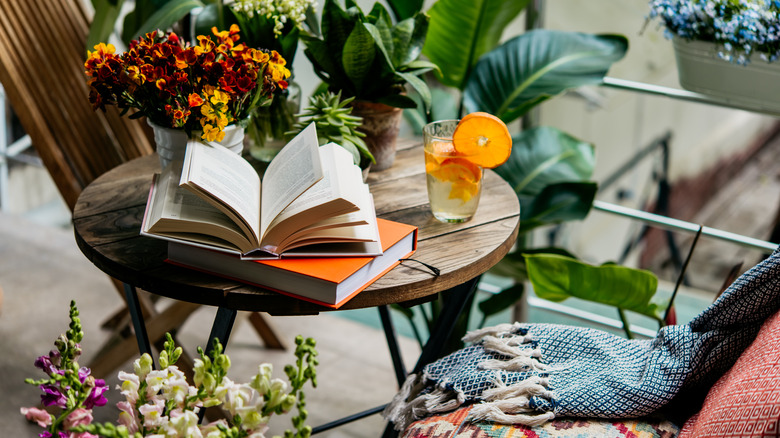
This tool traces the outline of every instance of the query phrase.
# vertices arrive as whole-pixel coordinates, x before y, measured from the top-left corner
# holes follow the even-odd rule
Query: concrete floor
[[[0,214],[0,283],[4,296],[0,318],[0,405],[0,436],[37,436],[40,428],[27,422],[19,412],[20,407],[38,405],[40,390],[23,382],[25,378],[42,378],[43,374],[32,366],[36,357],[48,353],[56,337],[67,329],[69,301],[76,299],[85,332],[82,365],[86,365],[109,334],[99,327],[105,317],[120,307],[119,297],[105,276],[79,252],[70,230],[40,225],[18,215]],[[397,390],[383,333],[366,325],[329,315],[311,317],[275,317],[270,319],[283,339],[291,344],[297,334],[314,337],[318,343],[320,363],[318,370],[319,388],[306,390],[311,426],[387,403]],[[276,377],[283,378],[283,365],[292,361],[292,352],[267,350],[246,320],[240,316],[236,323],[227,351],[232,360],[231,377],[236,381],[248,381],[263,361],[273,363]],[[205,343],[215,310],[204,307],[196,312],[179,331],[178,338],[190,352]],[[380,436],[385,425],[380,416],[376,415],[319,435],[325,437],[355,437]],[[115,403],[120,400],[115,371],[109,378],[109,405],[96,410],[98,421],[117,421]],[[410,368],[419,350],[415,341],[401,337],[402,353]],[[287,427],[289,419],[273,423],[272,430]],[[129,361],[121,368],[130,372],[132,367]]]

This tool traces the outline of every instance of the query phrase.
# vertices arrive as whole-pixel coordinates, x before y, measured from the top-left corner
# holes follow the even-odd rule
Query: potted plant
[[[240,153],[243,148],[243,129],[249,115],[257,107],[269,104],[275,90],[287,88],[286,78],[290,75],[283,58],[275,51],[257,50],[239,42],[239,27],[234,25],[227,31],[217,31],[216,27],[212,28],[213,37],[198,35],[198,45],[187,44],[173,32],[153,31],[132,42],[125,53],[117,55],[113,45],[100,43],[88,55],[85,70],[90,88],[89,99],[95,109],[105,109],[105,105],[115,105],[125,113],[134,110],[131,118],[145,117],[154,130],[162,165],[183,155],[183,148],[188,138],[198,138],[210,142],[220,142]]]
[[[292,68],[298,44],[301,27],[306,17],[306,11],[313,5],[313,0],[238,0],[228,7],[241,29],[245,43],[254,48],[266,48],[277,51],[286,61],[291,73],[288,87],[284,89],[277,89],[271,104],[257,109],[251,115],[245,138],[250,154],[256,159],[267,162],[271,160],[286,143],[285,133],[291,130],[296,120],[295,115],[300,111],[301,101],[301,90],[299,85],[294,82],[294,72]]]
[[[650,4],[649,20],[657,19],[663,27],[665,36],[673,40],[680,83],[684,89],[729,99],[749,109],[779,111],[780,91],[775,85],[780,75],[780,68],[776,62],[780,56],[780,41],[777,37],[780,26],[780,6],[777,2],[764,0],[747,1],[653,0]]]
[[[332,142],[340,145],[352,154],[354,163],[363,169],[365,178],[370,167],[375,159],[364,140],[365,134],[358,130],[362,123],[362,118],[352,115],[353,108],[349,106],[355,97],[342,99],[341,92],[335,93],[328,91],[316,94],[309,99],[309,106],[305,108],[303,112],[297,115],[298,121],[291,131],[287,133],[288,138],[294,136],[314,121],[316,127],[317,135],[320,145]]]
[[[435,64],[419,59],[427,30],[428,16],[419,12],[395,24],[385,7],[377,2],[367,16],[353,0],[345,0],[345,8],[335,0],[325,0],[320,23],[315,19],[308,32],[300,35],[306,47],[304,52],[312,64],[314,71],[323,81],[328,90],[335,92],[341,91],[343,98],[353,98],[353,114],[363,117],[363,123],[360,129],[366,134],[365,140],[376,160],[375,170],[386,169],[392,165],[395,152],[395,141],[399,130],[402,108],[412,108],[417,106],[414,100],[405,95],[405,84],[409,85],[420,95],[426,108],[430,103],[430,92],[426,84],[419,76],[435,68]]]

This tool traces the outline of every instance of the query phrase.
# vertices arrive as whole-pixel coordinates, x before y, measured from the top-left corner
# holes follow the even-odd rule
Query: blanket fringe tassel
[[[437,388],[428,392],[422,391],[425,387],[424,380],[420,375],[413,374],[409,376],[391,402],[383,412],[384,417],[393,423],[396,430],[403,430],[411,423],[428,415],[455,410],[465,402],[463,394],[447,391]]]
[[[466,342],[482,342],[482,347],[487,351],[510,357],[511,359],[489,359],[479,363],[478,368],[485,370],[496,370],[496,377],[492,388],[483,391],[478,402],[470,410],[468,420],[479,421],[490,421],[502,424],[519,424],[534,426],[542,424],[555,418],[554,412],[540,412],[531,407],[530,397],[554,398],[547,377],[534,376],[522,381],[508,385],[501,380],[500,375],[501,371],[545,371],[549,367],[539,361],[542,352],[537,348],[529,348],[528,344],[533,341],[530,335],[517,335],[518,323],[495,326],[470,332],[462,339]],[[400,431],[405,429],[413,422],[432,414],[454,411],[465,403],[465,395],[459,391],[447,390],[440,386],[432,387],[428,385],[430,378],[424,373],[409,375],[401,388],[383,413],[386,419],[394,424],[395,429]]]

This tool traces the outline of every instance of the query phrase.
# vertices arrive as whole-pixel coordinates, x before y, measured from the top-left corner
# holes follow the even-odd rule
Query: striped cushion
[[[780,436],[778,424],[780,420],[780,311],[764,323],[756,338],[727,373],[722,376],[710,390],[700,412],[686,422],[679,438],[706,437],[775,437]]]
[[[505,425],[483,422],[463,423],[471,407],[468,406],[447,414],[425,418],[411,424],[401,436],[405,438],[442,437],[496,438],[591,438],[595,437],[610,438],[674,438],[680,429],[670,422],[657,419],[638,419],[616,420],[565,418],[557,418],[540,426],[533,427],[518,425]]]

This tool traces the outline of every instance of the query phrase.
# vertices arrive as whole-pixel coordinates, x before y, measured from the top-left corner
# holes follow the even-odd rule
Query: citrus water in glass
[[[481,167],[472,163],[467,156],[460,155],[455,150],[452,143],[452,135],[459,120],[444,120],[430,123],[423,128],[427,188],[430,206],[434,217],[443,222],[462,222],[470,220],[476,211],[481,193],[483,172]]]

